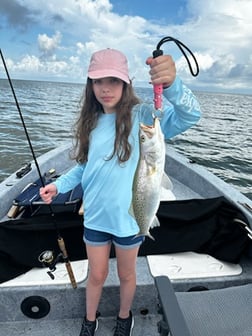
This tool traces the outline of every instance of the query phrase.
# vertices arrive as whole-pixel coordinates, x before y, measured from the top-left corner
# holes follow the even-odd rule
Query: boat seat
[[[65,285],[70,284],[69,276],[66,268],[65,263],[59,263],[56,265],[56,269],[53,273],[54,279],[53,279],[46,273],[50,270],[47,268],[33,268],[27,272],[16,277],[15,278],[0,284],[0,288],[5,287],[13,287],[32,286],[36,286]],[[71,264],[72,268],[75,278],[77,284],[87,279],[88,271],[88,259],[77,261],[72,261]]]
[[[193,279],[215,277],[233,276],[238,275],[242,273],[242,267],[238,264],[222,261],[211,256],[207,254],[192,252],[188,251],[188,252],[173,253],[156,255],[148,255],[147,259],[151,274],[154,277],[161,275],[167,275],[171,280]]]
[[[29,217],[40,214],[46,213],[50,213],[50,208],[44,202],[41,198],[39,193],[39,189],[41,188],[42,184],[40,178],[33,183],[29,183],[19,195],[14,199],[11,207],[8,212],[7,216],[10,218],[24,218]],[[82,200],[83,193],[82,188],[80,183],[75,188],[65,193],[58,193],[54,198],[51,204],[51,207],[55,213],[60,212],[78,212],[80,208]],[[54,175],[56,176],[45,179],[44,183],[47,184],[53,182],[58,175]]]
[[[155,283],[158,293],[161,310],[163,317],[159,324],[159,333],[163,336],[169,334],[173,336],[231,336],[251,336],[252,328],[252,321],[251,317],[252,307],[252,283],[243,285],[221,289],[217,289],[205,291],[191,292],[175,292],[170,279],[166,276],[156,276]]]

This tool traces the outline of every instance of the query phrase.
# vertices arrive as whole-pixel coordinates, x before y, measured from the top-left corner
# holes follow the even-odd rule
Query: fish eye
[[[141,135],[140,140],[142,143],[145,142],[145,136],[143,135]]]

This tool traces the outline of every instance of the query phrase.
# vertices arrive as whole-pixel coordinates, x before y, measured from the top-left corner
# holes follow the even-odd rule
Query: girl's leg
[[[86,318],[90,321],[94,321],[96,318],[96,314],[102,292],[102,288],[107,276],[108,272],[108,264],[111,244],[107,244],[102,246],[93,246],[86,243],[87,255],[89,263],[89,271],[86,290]]]
[[[128,318],[131,307],[134,297],[136,286],[136,261],[138,253],[139,246],[132,248],[128,249],[124,249],[116,246],[116,250],[117,264],[118,274],[120,281],[120,305],[119,318]]]

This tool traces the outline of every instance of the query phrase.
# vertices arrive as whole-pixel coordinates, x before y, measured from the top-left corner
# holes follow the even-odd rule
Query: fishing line
[[[33,147],[27,130],[22,113],[17,99],[13,85],[10,77],[9,74],[5,60],[1,50],[0,48],[0,53],[1,57],[4,67],[12,93],[15,101],[16,106],[18,110],[19,114],[26,136],[28,142],[32,155],[34,162],[36,166],[41,183],[43,187],[45,186],[41,172],[37,161]]]
[[[19,114],[26,136],[32,155],[35,164],[39,177],[42,187],[45,187],[45,185],[39,166],[33,147],[30,138],[21,110],[20,106],[18,102],[12,82],[7,67],[1,48],[0,50],[0,54],[4,67],[8,80],[15,102],[16,106],[18,110]],[[57,239],[59,247],[62,253],[62,258],[65,263],[69,277],[73,287],[75,288],[77,287],[73,272],[71,266],[65,246],[64,240],[63,239],[60,233],[59,228],[55,219],[55,214],[50,203],[48,205],[55,229],[57,233],[58,238]]]
[[[180,50],[187,62],[190,71],[192,75],[192,76],[196,77],[199,73],[199,66],[196,58],[192,51],[183,43],[177,39],[170,36],[169,36],[162,38],[159,42],[156,47],[156,50],[153,51],[153,58],[163,55],[163,51],[160,48],[164,43],[169,42],[174,42]],[[162,107],[162,101],[163,85],[161,84],[155,84],[153,88],[154,94],[154,101],[155,109],[159,111]],[[193,70],[189,57],[187,56],[187,52],[191,55],[194,61],[196,67],[195,71]]]
[[[21,110],[12,82],[12,81],[9,74],[5,60],[1,50],[0,48],[0,53],[1,57],[4,67],[8,80],[15,102],[22,123],[28,143],[30,148],[35,165],[37,170],[42,187],[45,187],[44,179],[43,179],[38,162],[32,145],[28,131]],[[58,226],[56,222],[54,222],[55,228],[57,232],[58,236],[60,236],[59,230]],[[54,217],[54,213],[52,208],[50,204],[49,205],[50,212],[52,216],[53,217]]]

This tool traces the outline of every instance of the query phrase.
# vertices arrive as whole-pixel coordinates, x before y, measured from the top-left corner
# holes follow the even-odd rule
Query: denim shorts
[[[136,236],[136,235],[125,237],[118,237],[112,234],[87,228],[84,227],[84,242],[87,244],[94,246],[102,246],[113,243],[114,245],[123,249],[130,249],[141,245],[145,238],[144,236]]]

